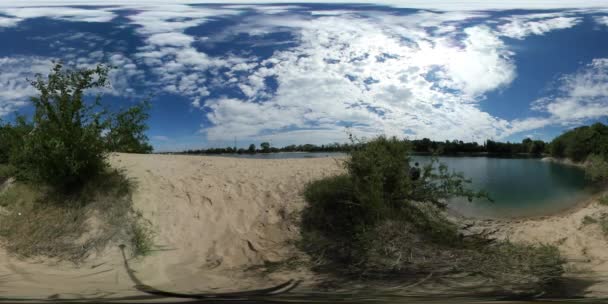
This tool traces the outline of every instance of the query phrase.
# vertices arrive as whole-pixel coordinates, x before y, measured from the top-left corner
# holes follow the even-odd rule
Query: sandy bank
[[[582,279],[589,282],[589,286],[586,290],[587,296],[604,298],[608,296],[608,246],[608,237],[603,232],[599,222],[595,223],[584,223],[585,216],[599,221],[603,217],[608,215],[608,206],[600,204],[597,199],[604,194],[599,194],[594,197],[572,209],[556,215],[526,219],[504,220],[492,220],[474,221],[477,229],[483,229],[496,230],[493,236],[499,239],[503,239],[521,243],[554,245],[558,247],[563,256],[567,260],[565,277],[569,278]]]
[[[191,156],[115,154],[109,159],[114,167],[125,169],[126,174],[137,183],[137,188],[134,194],[134,205],[152,225],[155,232],[154,240],[158,250],[143,259],[131,261],[131,265],[137,272],[137,276],[146,284],[175,291],[224,291],[266,287],[289,278],[309,277],[308,273],[290,273],[289,277],[277,275],[261,279],[252,271],[246,272],[244,268],[289,258],[293,253],[292,246],[285,243],[298,235],[297,227],[285,217],[305,206],[300,192],[308,181],[339,172],[337,160],[329,158],[308,159],[270,160]],[[70,298],[76,295],[97,297],[110,292],[116,295],[142,294],[136,291],[124,268],[122,256],[115,245],[77,267],[69,263],[54,263],[47,261],[23,261],[9,256],[0,247],[0,291],[3,295],[47,297],[53,295]]]

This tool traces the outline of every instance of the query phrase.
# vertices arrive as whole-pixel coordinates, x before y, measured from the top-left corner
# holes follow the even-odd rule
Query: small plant
[[[137,217],[132,224],[132,231],[133,235],[131,241],[133,249],[133,256],[145,256],[149,255],[152,249],[153,245],[153,232],[148,223],[144,223],[140,213],[137,213]]]
[[[594,224],[598,222],[598,220],[588,215],[587,215],[583,218],[582,223],[584,225]]]
[[[598,203],[601,205],[606,206],[608,206],[608,195],[604,195],[602,196],[598,199]]]

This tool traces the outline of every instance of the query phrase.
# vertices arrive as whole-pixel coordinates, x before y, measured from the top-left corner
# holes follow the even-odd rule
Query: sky
[[[47,74],[54,60],[61,60],[73,68],[88,68],[102,62],[116,67],[111,73],[111,87],[103,90],[105,103],[116,109],[127,107],[150,97],[152,106],[148,135],[156,151],[165,151],[232,146],[244,147],[266,141],[278,146],[293,144],[347,142],[348,132],[367,139],[380,134],[417,139],[483,141],[487,140],[520,141],[527,137],[549,141],[565,130],[585,124],[608,121],[608,1],[471,1],[336,1],[321,3],[317,1],[243,1],[214,3],[189,0],[165,1],[128,0],[124,1],[44,0],[22,1],[2,0],[0,7],[0,119],[11,120],[16,112],[30,114],[34,111],[28,98],[37,94],[28,82],[36,73]]]

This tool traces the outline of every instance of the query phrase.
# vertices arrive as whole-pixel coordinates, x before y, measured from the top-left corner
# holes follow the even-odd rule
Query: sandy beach
[[[138,277],[146,285],[178,292],[208,292],[235,291],[268,287],[292,279],[302,279],[305,286],[315,283],[314,275],[304,268],[264,275],[251,267],[286,260],[299,253],[290,242],[298,238],[298,229],[292,218],[305,204],[301,192],[306,184],[312,180],[342,172],[338,159],[329,158],[268,160],[194,156],[115,154],[109,158],[113,167],[122,169],[137,185],[133,198],[134,206],[153,227],[155,250],[150,256],[128,261]],[[0,246],[0,294],[18,297],[50,297],[61,298],[141,295],[127,273],[118,244],[114,244],[93,255],[80,265],[44,260],[23,260],[10,256]],[[582,225],[584,216],[598,217],[608,213],[608,206],[603,206],[593,200],[572,210],[557,215],[534,219],[473,221],[479,228],[498,229],[494,236],[516,242],[556,244],[568,261],[566,276],[591,278],[599,281],[588,288],[589,296],[608,296],[608,244],[598,224]]]

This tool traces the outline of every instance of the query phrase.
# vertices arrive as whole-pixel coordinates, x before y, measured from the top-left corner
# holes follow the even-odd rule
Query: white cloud
[[[286,18],[266,18],[241,24],[237,30],[250,33],[273,32],[278,27],[289,27],[299,39],[298,47],[276,52],[238,85],[249,100],[219,99],[207,103],[208,119],[215,125],[205,130],[208,140],[214,141],[234,135],[253,139],[272,134],[272,138],[282,138],[287,134],[318,134],[322,131],[343,136],[344,126],[352,125],[353,131],[369,135],[382,134],[402,136],[407,132],[414,137],[432,137],[438,139],[462,138],[480,140],[505,136],[511,133],[509,122],[494,117],[479,110],[475,104],[485,93],[508,85],[515,76],[515,68],[509,58],[511,54],[488,27],[471,27],[464,31],[468,36],[462,44],[450,36],[436,37],[428,33],[420,24],[438,25],[417,15],[419,22],[405,23],[396,19],[391,23],[389,15],[380,15],[375,18],[325,16],[313,19]],[[268,98],[261,101],[256,97],[268,92],[266,78],[274,78],[278,84],[277,90]],[[442,16],[451,22],[468,19],[474,15]],[[420,39],[414,43],[401,39],[406,32]],[[429,16],[436,13],[423,13]]]
[[[444,83],[449,86],[459,89],[471,96],[476,96],[495,89],[506,86],[512,82],[516,75],[515,66],[509,57],[513,54],[506,47],[502,41],[488,28],[483,26],[477,26],[464,29],[464,33],[468,36],[463,42],[465,47],[461,49],[445,47],[438,51],[446,57],[442,64],[445,65]]]
[[[12,27],[17,25],[23,19],[17,18],[9,18],[0,16],[0,28],[5,27]]]
[[[608,58],[599,58],[594,60],[579,71],[573,74],[565,75],[560,79],[560,85],[556,95],[537,100],[533,105],[533,109],[550,114],[552,119],[555,123],[565,124],[569,124],[591,119],[596,119],[608,115]]]
[[[30,97],[36,94],[35,90],[28,81],[28,79],[33,79],[36,74],[46,74],[50,70],[51,64],[51,60],[46,58],[32,57],[0,57],[0,91],[0,117],[10,113],[28,104]]]
[[[447,11],[459,11],[466,10],[471,11],[488,10],[537,9],[541,10],[558,9],[577,9],[586,8],[591,9],[608,7],[608,5],[605,0],[588,0],[584,1],[574,0],[537,0],[533,1],[525,0],[513,0],[509,1],[495,0],[482,1],[476,0],[447,0],[439,1],[417,0],[378,0],[370,2],[369,0],[332,0],[322,2],[324,3],[357,4],[370,4],[385,5],[403,8],[428,9]],[[93,3],[88,0],[30,0],[26,2],[19,0],[4,0],[0,3],[0,7],[29,7],[52,6],[65,6],[69,5],[80,6],[98,6],[99,2]],[[167,5],[167,1],[163,0],[106,0],[102,4],[124,6]],[[319,3],[319,0],[239,0],[235,1],[228,1],[224,4],[264,4]],[[173,0],[171,4],[198,4],[206,2],[201,0]]]
[[[102,9],[86,9],[62,7],[22,7],[22,5],[16,5],[12,7],[0,9],[0,13],[10,16],[13,16],[22,19],[45,17],[69,21],[90,22],[110,22],[115,16],[113,13]]]
[[[608,16],[597,16],[599,17],[595,17],[594,19],[597,23],[601,25],[608,26]]]
[[[517,39],[522,39],[527,36],[532,35],[542,35],[548,32],[556,30],[570,28],[581,22],[583,18],[577,17],[559,17],[544,19],[535,19],[539,17],[544,17],[548,15],[555,15],[552,14],[537,15],[531,16],[525,16],[527,15],[510,17],[506,18],[509,22],[498,27],[499,33],[504,36]]]

